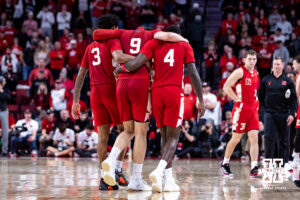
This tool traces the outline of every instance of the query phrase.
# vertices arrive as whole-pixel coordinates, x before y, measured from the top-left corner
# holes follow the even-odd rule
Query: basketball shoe
[[[162,191],[162,186],[163,172],[160,171],[156,169],[150,173],[149,177],[152,182],[152,191],[161,193]]]
[[[233,174],[231,172],[229,163],[227,163],[223,165],[223,161],[221,161],[220,164],[220,168],[223,175],[224,176],[233,177]]]
[[[138,177],[131,176],[130,179],[128,187],[128,190],[135,191],[151,191],[151,187],[147,185],[145,181],[142,178],[142,176]]]

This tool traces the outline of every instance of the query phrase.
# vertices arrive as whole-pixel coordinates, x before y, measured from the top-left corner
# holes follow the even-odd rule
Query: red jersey
[[[260,68],[270,68],[272,58],[268,59],[264,58],[260,58],[258,61],[257,67]],[[261,55],[273,54],[273,52],[271,48],[269,47],[271,46],[267,46],[267,48],[263,47],[259,48],[258,52],[257,53]]]
[[[146,43],[148,41],[154,38],[154,34],[158,32],[158,30],[150,31],[144,30],[143,28],[139,27],[135,30],[125,30],[121,29],[113,30],[99,29],[94,31],[93,39],[96,40],[106,39],[113,38],[120,38],[120,40],[124,53],[134,56],[138,56],[137,55]],[[149,77],[149,72],[146,66],[145,65],[136,71],[131,73],[120,73],[117,78],[145,77]]]
[[[243,70],[243,78],[238,81],[236,85],[235,84],[237,96],[241,99],[241,103],[248,105],[252,105],[256,107],[258,102],[257,95],[257,88],[259,81],[259,77],[258,72],[254,68],[252,73],[247,70],[244,66],[239,67]]]
[[[174,86],[183,87],[183,68],[184,64],[187,64],[191,62],[195,62],[194,53],[192,48],[189,43],[184,42],[180,42],[174,43],[161,41],[153,39],[146,44],[141,51],[149,60],[153,57],[154,59],[154,65],[153,63],[155,73],[154,78],[154,83],[152,84],[152,88],[157,87],[173,85]]]
[[[113,74],[114,68],[112,65],[112,57],[111,53],[116,50],[121,50],[121,46],[119,40],[117,39],[113,39],[108,41],[98,42],[94,41],[87,47],[82,61],[81,66],[82,67],[89,69],[90,81],[91,85],[98,85],[111,84],[115,85],[116,83],[115,78]]]
[[[49,58],[51,59],[51,63],[50,68],[52,69],[56,69],[60,70],[64,68],[64,65],[66,54],[64,50],[60,50],[58,51],[54,49],[52,50],[51,50],[49,54]]]
[[[46,134],[47,134],[49,135],[52,130],[53,132],[54,125],[56,120],[54,117],[52,121],[49,121],[47,117],[46,120],[45,118],[42,122],[42,130],[46,129],[44,130],[46,130]]]

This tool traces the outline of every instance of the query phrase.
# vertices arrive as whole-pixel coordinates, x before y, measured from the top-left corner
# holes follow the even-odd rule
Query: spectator
[[[263,29],[262,27],[258,27],[257,32],[257,34],[253,36],[252,41],[253,46],[254,44],[255,49],[257,49],[261,47],[262,45],[262,38],[266,37],[263,35]]]
[[[225,45],[224,48],[224,55],[221,57],[220,62],[220,66],[221,74],[223,74],[226,69],[226,65],[228,62],[232,62],[232,63],[235,67],[237,63],[237,60],[235,56],[233,55],[233,51],[231,47],[229,45]]]
[[[36,2],[32,0],[26,0],[23,2],[24,6],[24,13],[30,13],[28,12],[36,13],[34,12],[35,10]]]
[[[53,44],[51,41],[49,36],[46,36],[45,39],[45,46],[48,52],[49,52],[54,49],[54,45]]]
[[[282,31],[283,36],[284,35],[286,41],[288,41],[290,38],[290,36],[292,32],[292,26],[290,22],[286,20],[286,16],[287,15],[283,14],[281,16],[281,21],[276,23],[275,29],[277,30],[279,27]]]
[[[271,33],[274,33],[276,29],[276,25],[278,21],[279,22],[281,21],[281,17],[278,10],[278,6],[276,5],[274,5],[273,8],[272,12],[269,16],[269,20],[270,30]]]
[[[48,91],[47,84],[45,82],[41,82],[34,97],[34,104],[37,111],[45,110],[49,109],[50,97],[50,92]]]
[[[158,20],[158,22],[154,25],[153,29],[155,30],[159,30],[164,31],[166,29],[167,25],[167,23],[165,23],[165,20],[163,15],[159,15]]]
[[[234,66],[232,62],[227,62],[226,67],[226,71],[224,71],[221,77],[221,80],[219,86],[219,90],[221,87],[222,89],[226,81],[233,71],[234,70]]]
[[[278,57],[283,59],[284,63],[284,66],[286,66],[290,60],[289,53],[287,49],[284,45],[284,41],[280,40],[279,40],[275,43],[277,44],[277,48],[274,52],[273,57],[274,58]]]
[[[113,14],[119,17],[120,21],[119,23],[119,27],[122,28],[124,27],[124,23],[126,20],[126,13],[125,8],[122,4],[120,0],[114,0],[113,4],[110,7],[110,14]]]
[[[34,120],[38,122],[38,125],[39,129],[38,127],[39,132],[37,137],[36,139],[38,140],[40,136],[40,131],[42,127],[42,122],[45,118],[46,120],[47,115],[45,110],[39,110],[35,113],[37,114],[35,119]]]
[[[15,54],[12,53],[10,48],[9,46],[6,50],[6,53],[2,56],[1,63],[1,70],[2,74],[3,74],[9,71],[10,72],[17,73],[17,66],[18,60]]]
[[[4,12],[1,13],[0,24],[0,29],[4,29],[6,25],[7,18],[7,14]]]
[[[37,32],[38,28],[38,24],[36,20],[33,19],[33,13],[31,12],[30,11],[27,15],[28,19],[23,22],[22,28],[23,32],[25,32],[26,33],[28,37],[32,37],[33,33],[36,32]]]
[[[154,26],[155,22],[155,15],[156,11],[155,6],[154,8],[151,4],[151,0],[146,0],[146,5],[141,8],[140,19],[142,25],[146,27],[151,28]]]
[[[9,46],[13,45],[13,40],[16,34],[17,34],[17,30],[12,26],[12,22],[8,20],[6,21],[6,25],[3,31],[4,31],[6,41],[7,41]]]
[[[54,134],[53,127],[54,129],[54,124],[56,119],[55,119],[53,111],[49,110],[47,110],[47,118],[45,118],[42,122],[42,133],[39,139],[40,145],[40,152],[43,156],[44,155],[46,154],[46,150],[47,146],[51,145],[52,143],[52,138]]]
[[[63,67],[64,69],[65,52],[65,51],[61,49],[61,45],[59,41],[56,41],[54,45],[55,45],[55,49],[52,50],[49,55],[51,62],[51,66],[50,66],[52,74],[54,79],[58,79],[59,77],[60,72]]]
[[[70,32],[68,28],[65,28],[64,31],[63,35],[59,38],[61,39],[59,40],[62,47],[62,49],[66,49],[67,42],[68,44],[70,41],[69,37],[70,33]]]
[[[274,38],[275,42],[279,41],[279,40],[283,41],[283,44],[286,40],[285,37],[282,33],[282,32],[281,28],[277,28],[275,33]]]
[[[68,70],[68,77],[72,79],[75,74],[77,73],[80,66],[81,59],[79,50],[78,49],[76,46],[76,40],[73,40],[69,43],[71,43],[71,48],[67,53],[67,57],[66,66]]]
[[[9,156],[8,155],[8,151],[9,135],[9,128],[8,115],[7,102],[10,98],[10,93],[8,89],[6,88],[5,87],[6,81],[4,77],[2,76],[0,76],[0,122],[2,129],[1,127],[2,149],[1,155],[5,157]]]
[[[94,127],[92,124],[88,124],[85,126],[85,130],[79,133],[77,139],[77,147],[75,150],[75,156],[86,157],[97,157],[97,150],[98,138],[98,134],[94,131]]]
[[[12,93],[10,94],[15,94],[16,92],[16,88],[18,84],[18,81],[17,74],[10,72],[12,71],[8,71],[2,75],[5,77],[6,81],[6,88],[10,90],[9,91]]]
[[[8,47],[8,43],[6,39],[5,40],[5,36],[4,32],[1,32],[0,30],[0,53],[3,54],[6,52],[6,48]]]
[[[209,119],[214,120],[214,123],[217,123],[218,119],[217,118],[217,99],[216,95],[210,92],[210,86],[206,83],[208,82],[204,82],[202,85],[203,89],[203,98],[205,109],[206,109],[205,112],[204,116],[201,118],[205,119]]]
[[[43,36],[49,36],[52,42],[52,26],[55,22],[55,19],[53,13],[49,11],[47,6],[45,5],[42,10],[38,13],[37,18],[41,20],[41,27],[43,31]]]
[[[67,156],[72,157],[75,150],[74,145],[75,140],[75,136],[74,131],[68,128],[67,128],[66,124],[63,124],[63,123],[59,125],[58,130],[57,128],[53,137],[53,146],[48,146],[47,149],[47,156],[53,156],[58,157]]]
[[[233,15],[230,11],[228,14],[227,12],[227,19],[222,21],[221,27],[222,33],[222,35],[225,35],[227,31],[228,28],[231,28],[233,30],[233,34],[235,34],[237,27],[237,22],[234,20]]]
[[[300,54],[300,38],[298,37],[297,37],[296,33],[292,33],[291,36],[291,40],[288,46],[288,50],[290,54],[290,57],[294,57]]]
[[[5,0],[5,4],[3,6],[1,11],[6,13],[7,17],[7,19],[11,20],[13,19],[14,7],[12,0]]]
[[[206,80],[208,83],[208,84],[213,86],[214,84],[214,78],[215,64],[217,60],[217,54],[215,46],[215,42],[213,40],[209,42],[208,46],[208,50],[204,53],[204,57],[206,70]]]
[[[23,144],[25,144],[25,147],[29,146],[31,151],[32,156],[37,156],[36,135],[37,135],[38,127],[38,123],[34,120],[32,118],[32,114],[31,110],[27,109],[24,112],[24,117],[26,118],[17,121],[16,125],[16,129],[17,129],[16,133],[12,135],[10,149],[11,147],[11,157],[15,157],[19,149],[20,151],[20,146],[24,147]]]
[[[33,42],[37,44],[39,44],[40,39],[39,38],[38,32],[36,31],[37,32],[33,32],[32,35],[31,39],[30,39],[26,42],[26,46],[27,48],[31,46],[29,45]]]
[[[265,12],[264,9],[260,9],[259,14],[259,23],[261,27],[262,27],[264,32],[266,33],[268,32],[269,24],[268,18],[265,16]]]
[[[46,79],[51,86],[53,85],[53,78],[51,73],[49,69],[47,67],[46,69],[46,64],[45,59],[41,58],[40,57],[37,64],[39,65],[35,69],[31,71],[28,82],[30,87],[32,86],[34,81],[38,79],[42,80]],[[38,78],[42,76],[39,74],[43,74],[42,78]]]
[[[82,111],[79,116],[79,120],[78,118],[75,122],[74,129],[76,134],[83,131],[84,129],[90,122],[88,118],[88,116],[87,112],[83,111]]]
[[[51,103],[53,108],[56,113],[56,114],[61,111],[65,109],[66,109],[67,103],[66,99],[65,98],[65,92],[66,90],[63,86],[60,80],[56,80],[55,83],[55,87],[51,92]]]
[[[91,17],[92,23],[92,28],[97,28],[98,24],[98,20],[100,16],[101,17],[104,13],[104,11],[107,5],[107,1],[105,0],[96,0],[91,4],[92,6],[92,19]]]
[[[261,80],[266,75],[270,73],[270,66],[273,52],[269,45],[268,46],[268,41],[266,37],[263,37],[262,40],[262,47],[258,48],[258,52],[257,50],[259,61],[258,59],[257,67],[259,74]]]
[[[83,58],[85,51],[85,50],[87,46],[87,42],[85,41],[82,33],[79,33],[77,36],[77,41],[76,45],[78,52],[81,58],[82,56]]]
[[[77,34],[81,33],[84,34],[86,29],[88,25],[88,24],[84,17],[84,13],[85,12],[81,11],[80,10],[79,15],[75,20],[73,28],[74,26],[74,33]]]
[[[64,3],[62,6],[62,11],[57,13],[57,17],[56,19],[58,24],[58,28],[57,39],[59,40],[60,38],[63,34],[65,28],[71,29],[70,28],[70,26],[72,14],[71,13],[67,11],[67,7]]]
[[[72,95],[73,93],[74,85],[73,81],[69,80],[67,77],[67,72],[66,68],[63,68],[60,73],[59,79],[63,85],[63,86],[65,89],[65,97],[67,100],[68,101],[72,100],[73,95]]]
[[[192,94],[192,89],[193,89],[191,84],[190,83],[186,83],[184,86],[184,95],[185,93],[184,100],[184,112],[183,119],[188,121],[195,122],[195,121],[197,117],[196,98],[196,96]]]
[[[54,130],[56,130],[57,127],[58,129],[59,124],[66,124],[67,127],[73,130],[74,130],[74,125],[73,121],[70,117],[69,112],[66,110],[62,110],[61,112],[60,110],[59,116],[58,116],[54,126]]]
[[[44,40],[40,40],[38,44],[38,49],[37,47],[34,55],[34,59],[35,65],[39,65],[38,64],[39,59],[43,59],[45,62],[46,67],[50,62],[49,56],[49,52],[46,47],[45,42]]]
[[[220,134],[222,135],[229,131],[229,130],[232,126],[232,112],[230,111],[226,111],[225,114],[225,119],[226,120],[222,121],[222,123],[220,127]]]
[[[13,3],[15,3],[15,7],[14,5],[15,8],[13,16],[14,25],[17,27],[20,27],[21,23],[21,18],[23,14],[23,1],[21,0],[17,0]]]

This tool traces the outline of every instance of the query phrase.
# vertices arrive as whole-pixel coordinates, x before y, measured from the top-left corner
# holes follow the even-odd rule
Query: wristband
[[[121,68],[123,72],[130,72],[125,68],[125,64],[121,64]]]

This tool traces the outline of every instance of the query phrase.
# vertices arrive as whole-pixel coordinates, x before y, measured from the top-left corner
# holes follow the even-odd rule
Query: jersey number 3
[[[173,67],[174,63],[174,49],[170,49],[164,58],[164,63],[169,63],[170,67]]]
[[[99,48],[93,48],[91,51],[92,54],[94,54],[95,61],[94,61],[91,63],[95,66],[96,65],[100,65],[101,61],[100,55],[100,51]]]

